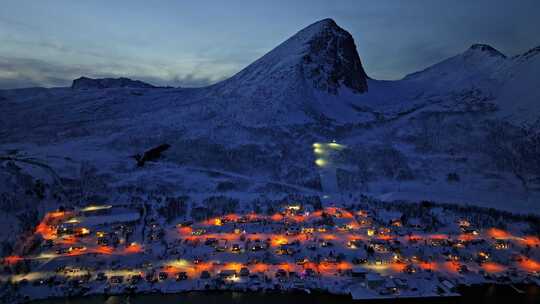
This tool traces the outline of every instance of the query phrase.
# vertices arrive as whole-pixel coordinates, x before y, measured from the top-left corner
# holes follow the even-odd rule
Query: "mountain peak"
[[[333,28],[337,29],[340,28],[334,20],[330,18],[327,18],[320,20],[310,25],[303,29],[314,28],[318,28],[322,29],[327,28]]]
[[[351,34],[337,25],[333,19],[328,18],[317,22],[307,27],[296,34],[291,39],[296,37],[305,39],[305,43],[308,47],[303,56],[303,63],[305,75],[308,79],[311,78],[315,87],[324,91],[335,94],[342,85],[357,93],[362,93],[367,91],[366,74],[361,63],[354,40]]]
[[[234,76],[219,85],[221,89],[229,93],[233,91],[244,95],[274,97],[287,95],[292,92],[298,93],[298,87],[306,88],[337,95],[340,88],[345,87],[356,93],[362,93],[367,91],[367,77],[360,60],[352,35],[337,25],[334,20],[327,18],[307,26]]]
[[[484,54],[486,54],[493,57],[499,57],[506,58],[506,55],[505,55],[496,49],[489,45],[485,44],[473,44],[468,50],[467,52],[480,52]]]
[[[326,25],[337,27],[338,27],[337,23],[331,18],[326,18],[315,22],[315,23],[311,24],[313,25],[317,24]]]

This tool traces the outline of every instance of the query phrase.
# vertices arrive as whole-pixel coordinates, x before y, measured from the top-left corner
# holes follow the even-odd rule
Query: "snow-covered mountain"
[[[533,123],[539,118],[540,106],[540,90],[536,88],[540,83],[538,79],[540,64],[539,47],[531,49],[523,54],[509,58],[491,46],[483,44],[475,44],[463,53],[443,61],[424,70],[405,76],[404,81],[421,84],[426,92],[438,94],[445,92],[454,92],[458,90],[481,90],[485,95],[489,95],[494,98],[493,102],[500,110],[499,115],[516,123]]]
[[[247,204],[286,194],[325,195],[313,143],[335,141],[345,146],[332,161],[339,193],[331,193],[335,199],[354,199],[362,194],[386,200],[431,200],[501,208],[515,212],[540,212],[540,132],[535,122],[540,118],[539,48],[509,58],[488,45],[474,45],[463,53],[397,81],[371,80],[364,70],[352,36],[328,18],[307,27],[229,79],[205,88],[157,88],[141,82],[125,79],[77,79],[71,88],[0,90],[0,211],[13,228],[25,222],[30,210],[44,210],[51,206],[77,204],[91,200],[115,203],[145,199],[159,203],[158,197],[189,195],[194,205],[211,196],[225,195],[236,198]],[[138,168],[133,157],[161,144],[171,145],[162,158]],[[6,215],[16,212],[21,218]]]
[[[262,125],[269,123],[304,123],[316,121],[325,118],[346,120],[352,117],[342,117],[350,108],[340,97],[346,95],[353,97],[368,91],[367,76],[363,68],[352,36],[330,19],[324,19],[305,28],[235,75],[209,88],[211,98],[217,98],[216,104],[227,99],[224,111],[229,114],[232,119],[245,124]],[[239,113],[247,114],[238,118]]]
[[[261,95],[272,98],[278,98],[283,95],[294,94],[302,90],[317,90],[336,95],[341,88],[347,88],[356,93],[363,93],[367,91],[367,76],[363,68],[352,35],[341,28],[331,19],[324,19],[305,28],[232,77],[222,82],[216,86],[220,93],[246,96],[251,97]],[[299,92],[308,95],[311,92]]]
[[[497,71],[505,64],[507,57],[491,46],[483,44],[475,44],[463,53],[447,59],[424,70],[406,76],[403,80],[431,83],[432,85],[431,89],[435,91],[447,91],[464,88],[489,87],[493,85]]]

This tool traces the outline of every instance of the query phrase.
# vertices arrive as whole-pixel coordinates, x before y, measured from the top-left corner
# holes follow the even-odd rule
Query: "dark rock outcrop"
[[[473,44],[469,49],[469,51],[478,51],[486,54],[489,56],[497,57],[506,58],[506,55],[505,55],[496,49],[489,45],[483,44]]]
[[[86,77],[81,77],[74,80],[72,84],[71,88],[76,89],[96,89],[119,88],[157,88],[152,85],[138,80],[134,80],[127,78],[108,78],[94,79]]]
[[[169,144],[163,144],[158,146],[144,152],[142,156],[139,154],[134,155],[133,158],[137,161],[137,165],[140,167],[144,166],[145,162],[147,161],[151,161],[156,160],[160,158],[162,153],[171,147],[170,146]]]
[[[353,38],[350,33],[340,27],[331,19],[325,19],[310,26],[313,27],[319,27],[319,31],[308,41],[309,51],[303,58],[304,72],[307,79],[312,79],[314,86],[318,88],[336,94],[337,90],[342,84],[355,92],[360,93],[367,91],[367,76],[364,70]]]

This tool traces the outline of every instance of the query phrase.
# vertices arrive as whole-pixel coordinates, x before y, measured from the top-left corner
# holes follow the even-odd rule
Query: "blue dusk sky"
[[[304,27],[320,19],[331,18],[353,35],[365,69],[371,77],[379,79],[398,79],[465,50],[474,43],[486,43],[511,56],[540,45],[540,0],[416,0],[400,1],[326,0],[218,1],[204,0],[191,1],[143,0],[120,1],[104,0],[79,1],[73,0],[2,0],[0,7],[0,88],[15,88],[35,86],[69,86],[72,79],[83,75],[91,77],[129,77],[144,80],[153,84],[190,87],[207,85],[231,76]]]

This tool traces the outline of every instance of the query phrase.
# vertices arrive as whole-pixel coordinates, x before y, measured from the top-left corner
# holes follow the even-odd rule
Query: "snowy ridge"
[[[506,63],[506,56],[490,46],[481,44],[475,44],[463,53],[447,59],[424,70],[406,76],[403,80],[407,81],[422,82],[426,85],[430,86],[430,90],[440,92],[449,91],[459,89],[478,87],[482,88],[493,89],[496,85],[494,74]]]
[[[71,88],[76,89],[95,89],[118,88],[155,88],[155,86],[149,84],[138,80],[134,80],[127,78],[110,78],[94,79],[86,77],[81,77],[74,80],[72,84]]]

